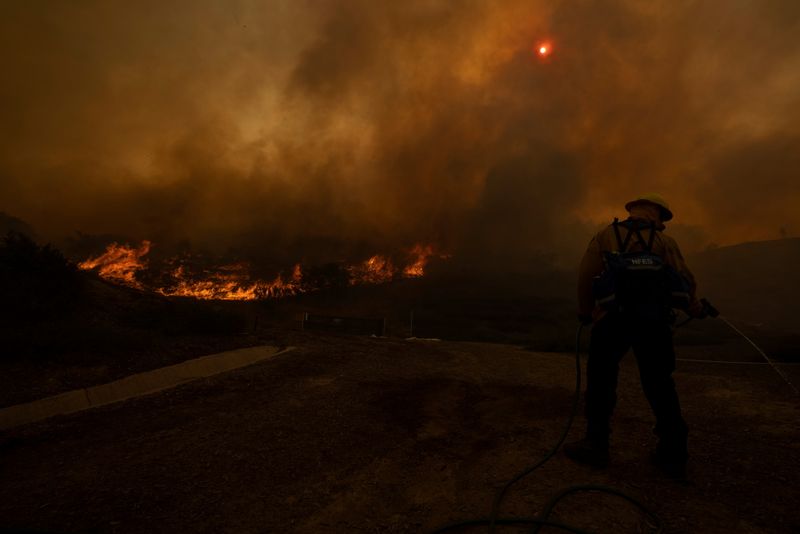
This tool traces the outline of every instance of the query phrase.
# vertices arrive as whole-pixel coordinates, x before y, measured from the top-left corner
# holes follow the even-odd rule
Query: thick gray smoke
[[[685,2],[496,0],[376,2],[368,0],[111,2],[98,0],[79,2],[6,1],[0,8],[1,60],[4,83],[0,85],[0,210],[30,222],[39,233],[54,240],[77,231],[219,250],[235,250],[264,259],[323,261],[432,242],[462,258],[524,266],[543,255],[566,261],[578,254],[595,226],[622,212],[624,201],[641,192],[660,191],[673,203],[677,217],[672,230],[691,248],[800,234],[800,186],[797,177],[800,131],[800,6],[794,0]],[[552,45],[552,54],[540,58],[535,49],[544,41]]]

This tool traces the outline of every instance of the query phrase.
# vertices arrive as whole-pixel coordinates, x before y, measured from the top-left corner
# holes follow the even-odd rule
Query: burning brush
[[[251,276],[250,266],[244,262],[197,268],[198,260],[190,256],[174,257],[164,262],[168,268],[154,271],[146,257],[151,250],[151,241],[144,241],[137,247],[113,243],[109,245],[104,253],[79,263],[79,267],[84,270],[95,270],[100,277],[111,282],[142,290],[154,291],[163,295],[185,297],[207,300],[256,300],[286,297],[317,290],[321,287],[313,281],[313,277],[306,277],[300,264],[295,264],[290,273],[279,273],[269,281]],[[429,259],[435,255],[433,246],[418,244],[408,251],[402,267],[398,267],[390,257],[377,254],[362,262],[342,265],[341,270],[346,276],[348,285],[383,284],[399,278],[416,278],[424,276]],[[450,256],[437,255],[442,259]]]

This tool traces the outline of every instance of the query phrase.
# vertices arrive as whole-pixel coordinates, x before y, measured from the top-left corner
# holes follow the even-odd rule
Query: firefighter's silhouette
[[[642,387],[656,418],[655,432],[659,439],[653,459],[658,465],[671,471],[683,471],[688,459],[687,440],[688,428],[682,414],[672,375],[675,365],[671,324],[674,308],[681,308],[694,317],[704,317],[704,305],[696,298],[696,284],[675,241],[663,233],[664,225],[673,215],[666,201],[658,195],[645,195],[627,203],[629,218],[624,221],[615,221],[596,235],[591,241],[581,263],[578,283],[579,319],[584,325],[593,324],[587,366],[586,413],[587,425],[585,438],[565,446],[567,456],[578,462],[598,467],[604,467],[609,461],[610,420],[615,407],[619,362],[628,350],[632,348],[638,364]]]

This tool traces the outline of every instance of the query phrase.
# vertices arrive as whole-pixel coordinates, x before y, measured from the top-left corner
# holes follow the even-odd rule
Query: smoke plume
[[[791,0],[682,2],[497,0],[376,2],[367,0],[205,0],[124,2],[89,0],[81,2],[6,1],[0,9],[0,59],[4,82],[0,87],[0,210],[30,222],[40,234],[56,239],[78,232],[149,240],[162,245],[237,251],[263,261],[328,261],[431,242],[465,260],[526,266],[544,257],[569,262],[579,253],[595,227],[623,212],[624,202],[641,193],[659,191],[673,204],[677,222],[670,228],[690,248],[799,234],[800,68],[800,4]],[[541,42],[552,43],[552,52],[544,58],[535,52]]]

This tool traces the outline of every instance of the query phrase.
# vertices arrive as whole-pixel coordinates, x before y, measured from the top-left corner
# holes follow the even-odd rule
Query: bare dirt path
[[[570,355],[532,353],[508,346],[470,343],[428,343],[296,333],[285,340],[299,349],[269,361],[158,394],[6,432],[0,442],[0,526],[71,532],[418,532],[455,520],[486,515],[495,490],[514,473],[544,453],[557,438],[569,408],[574,380]],[[614,439],[615,462],[607,471],[591,471],[575,465],[561,455],[513,489],[502,511],[506,515],[534,515],[556,489],[576,483],[612,484],[640,498],[665,520],[668,532],[794,532],[799,531],[800,407],[767,367],[682,364],[676,376],[692,434],[693,462],[688,486],[665,480],[645,461],[653,444],[651,417],[639,387],[632,357],[623,364]],[[598,532],[648,532],[638,513],[609,497],[576,496],[556,509],[558,519]]]

